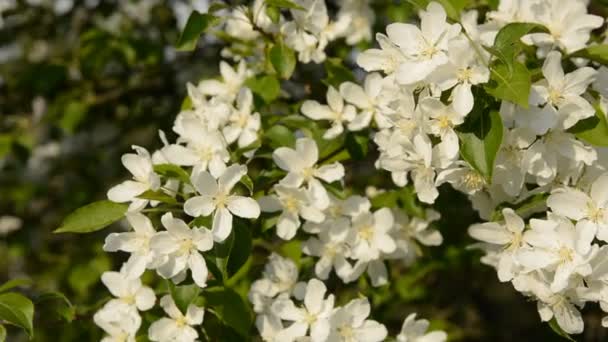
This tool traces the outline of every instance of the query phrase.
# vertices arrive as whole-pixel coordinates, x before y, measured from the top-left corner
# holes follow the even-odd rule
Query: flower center
[[[185,239],[181,242],[179,250],[181,253],[182,254],[189,254],[192,249],[194,248],[194,244],[192,240],[190,239]]]
[[[374,227],[371,225],[365,225],[359,230],[358,234],[360,238],[367,241],[371,241],[372,238],[374,234]]]
[[[573,261],[574,257],[574,253],[572,249],[564,246],[563,246],[558,250],[558,254],[560,259],[560,263],[565,263]]]
[[[224,192],[221,191],[217,193],[214,198],[214,203],[217,208],[224,208],[226,204],[226,202],[228,198],[228,194]]]
[[[592,221],[596,223],[600,222],[603,219],[604,215],[604,211],[602,208],[598,208],[593,202],[588,202],[587,205],[587,217]]]
[[[552,88],[550,88],[549,93],[549,101],[551,105],[557,106],[564,100],[562,92],[558,89]]]
[[[177,326],[180,327],[180,328],[185,326],[188,325],[188,324],[185,317],[183,316],[178,318],[175,321]]]
[[[305,180],[308,181],[314,178],[314,167],[307,167],[302,170],[302,174]]]
[[[349,326],[345,325],[338,328],[339,334],[345,339],[349,339],[353,337],[354,337],[354,332],[351,326]]]
[[[296,213],[298,210],[298,205],[299,201],[294,197],[292,196],[288,196],[283,200],[284,208],[288,211],[294,213]]]
[[[457,76],[458,81],[462,83],[464,82],[468,82],[471,80],[472,76],[472,71],[471,69],[467,67],[468,68],[463,68],[458,71]]]
[[[483,177],[476,172],[474,171],[469,171],[464,177],[463,183],[467,188],[468,189],[472,191],[477,191],[481,189],[485,183]]]
[[[444,129],[452,127],[451,126],[451,122],[448,116],[444,114],[442,115],[440,115],[437,120],[438,121],[438,125],[440,129]]]

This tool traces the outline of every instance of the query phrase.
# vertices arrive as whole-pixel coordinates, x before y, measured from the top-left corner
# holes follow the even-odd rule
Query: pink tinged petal
[[[169,163],[182,166],[191,166],[195,165],[201,161],[201,157],[194,151],[188,148],[181,145],[174,144],[163,147],[161,150],[162,155],[166,158]]]
[[[550,86],[556,87],[560,85],[564,79],[564,74],[563,69],[561,63],[561,53],[555,51],[551,51],[547,56],[542,68],[543,74],[547,80]]]
[[[227,201],[227,206],[231,213],[235,215],[243,218],[247,218],[254,219],[259,217],[260,213],[260,207],[257,202],[253,199],[248,197],[238,196],[230,196]]]
[[[311,167],[315,165],[318,160],[318,149],[316,143],[313,139],[307,138],[301,138],[296,140],[296,153],[298,154],[298,158],[302,161],[304,167]]]
[[[586,194],[579,190],[573,189],[560,190],[562,191],[552,193],[547,200],[547,204],[553,212],[575,220],[579,220],[586,217],[587,205],[590,201],[589,197]]]
[[[184,209],[185,213],[192,217],[207,216],[211,214],[216,208],[216,206],[211,196],[196,196],[188,199],[184,204]]]
[[[326,182],[331,183],[340,180],[344,177],[345,171],[343,165],[337,162],[331,164],[322,166],[317,169],[315,173],[315,176],[325,181]]]
[[[139,311],[145,311],[150,309],[154,306],[156,298],[154,291],[148,287],[141,287],[137,292],[135,296],[135,303]]]
[[[215,242],[221,242],[225,240],[230,234],[232,230],[232,215],[227,208],[220,208],[216,210],[213,218],[213,222],[212,231]]]
[[[599,208],[604,208],[608,206],[608,173],[604,173],[595,180],[591,187],[590,193],[591,197],[595,203]]]
[[[191,177],[191,182],[194,187],[200,194],[210,196],[217,194],[218,190],[218,185],[216,180],[210,173],[205,171],[195,173],[194,171]]]
[[[191,253],[188,259],[188,266],[191,271],[193,280],[198,286],[202,288],[206,287],[206,283],[208,276],[208,270],[204,258],[199,253],[195,252]]]
[[[242,177],[247,174],[247,167],[243,165],[234,164],[225,169],[223,173],[218,180],[218,184],[220,188],[227,192],[233,188],[235,184],[239,182]]]
[[[144,192],[149,189],[149,185],[142,183],[128,180],[121,183],[113,187],[108,191],[107,195],[108,199],[114,202],[121,203],[130,201]]]
[[[499,245],[505,245],[511,242],[512,235],[503,228],[500,224],[493,222],[487,222],[489,223],[477,224],[471,226],[468,231],[470,236],[476,239],[481,241]]]
[[[453,104],[454,108],[459,114],[464,115],[468,114],[472,110],[474,103],[473,95],[471,91],[471,86],[468,82],[463,84],[460,84],[455,87],[453,91],[453,95],[454,99]]]
[[[321,312],[323,308],[324,297],[327,290],[323,282],[316,279],[311,279],[308,283],[306,289],[306,294],[304,298],[304,302],[305,306],[309,313],[313,314],[317,314]]]

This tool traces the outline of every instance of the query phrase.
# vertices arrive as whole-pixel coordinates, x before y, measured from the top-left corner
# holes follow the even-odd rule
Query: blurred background
[[[125,255],[104,254],[101,247],[108,230],[86,235],[52,233],[68,213],[85,204],[104,198],[107,189],[127,177],[119,158],[135,144],[151,149],[160,147],[159,129],[168,132],[185,96],[185,83],[216,76],[222,42],[206,36],[194,52],[176,52],[173,47],[192,9],[204,12],[210,4],[207,0],[26,0],[0,0],[0,284],[10,279],[28,278],[33,281],[21,291],[37,303],[34,323],[35,341],[92,341],[101,338],[101,331],[92,322],[92,313],[110,297],[98,278],[104,271],[118,268]],[[446,187],[434,207],[441,212],[442,218],[436,225],[445,238],[443,246],[424,250],[424,256],[411,266],[392,265],[391,284],[374,290],[364,281],[349,287],[348,291],[361,291],[369,295],[374,307],[373,317],[387,325],[393,334],[399,330],[402,321],[412,311],[431,321],[432,327],[446,329],[453,341],[551,341],[560,339],[547,325],[540,323],[534,302],[528,302],[507,284],[499,283],[493,269],[479,263],[481,253],[465,248],[473,242],[466,234],[467,226],[480,220],[465,197]],[[410,1],[372,1],[376,16],[375,32],[382,31],[388,22],[413,20],[415,13]],[[371,158],[345,166],[357,173],[351,179],[361,189],[368,185],[389,187],[388,176],[371,168]],[[586,307],[585,312],[586,329],[584,335],[575,337],[581,341],[606,341],[608,334],[600,325],[602,314],[598,307]],[[355,68],[346,47],[330,47],[328,54],[342,57],[347,68]],[[608,11],[604,1],[591,1],[591,12],[606,17]],[[9,341],[27,340],[27,335],[9,326]],[[48,292],[64,294],[73,306],[47,296]],[[264,261],[261,256],[252,269],[251,278],[257,278]],[[305,66],[313,75],[324,73],[321,67]],[[497,1],[467,1],[485,7]],[[323,97],[325,89],[312,89],[313,95]],[[340,286],[335,278],[329,288]],[[362,50],[372,42],[356,47]],[[245,2],[231,1],[229,6]],[[119,224],[109,229],[121,229]]]

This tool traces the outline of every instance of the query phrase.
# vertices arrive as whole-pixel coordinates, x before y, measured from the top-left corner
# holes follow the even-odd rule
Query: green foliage
[[[597,105],[595,115],[595,116],[579,121],[576,125],[569,129],[569,132],[573,133],[580,139],[592,145],[605,147],[608,146],[608,122],[605,114]]]
[[[30,338],[34,337],[33,321],[34,311],[34,304],[27,298],[17,293],[4,293],[0,295],[0,318],[8,323],[18,326],[26,331]]]
[[[270,75],[266,75],[258,78],[254,77],[247,80],[246,84],[251,90],[255,94],[261,97],[266,104],[270,103],[277,98],[280,94],[280,84],[276,77]]]
[[[503,131],[502,120],[499,113],[494,111],[484,112],[478,118],[473,117],[460,127],[458,134],[461,142],[460,151],[462,158],[466,161],[483,176],[488,184],[491,183],[495,160],[502,141]]]
[[[76,210],[65,218],[60,227],[53,232],[56,233],[90,233],[102,229],[111,224],[123,218],[128,208],[128,205],[114,202],[107,200],[102,200],[84,206]]]
[[[202,296],[205,300],[205,306],[211,309],[211,312],[220,319],[223,324],[233,329],[244,338],[249,339],[252,326],[252,313],[249,307],[239,295],[233,289],[222,287],[211,287],[203,290]]]
[[[561,328],[555,319],[556,318],[552,318],[548,323],[549,326],[554,333],[566,340],[576,342],[576,340],[575,340]]]
[[[268,144],[271,148],[275,149],[282,146],[291,147],[295,146],[295,137],[293,133],[287,127],[280,125],[274,125],[264,133],[263,138],[267,140]]]
[[[289,9],[304,10],[304,8],[289,0],[265,0],[266,5],[270,7],[273,7],[285,9]]]
[[[582,57],[601,64],[606,65],[608,64],[608,44],[599,44],[597,45],[593,45],[581,50],[579,50],[570,55],[572,57]]]
[[[517,104],[528,109],[528,103],[531,86],[531,74],[526,66],[518,62],[513,62],[510,69],[508,65],[500,62],[495,62],[491,68],[491,77],[490,82],[483,88],[490,94],[497,98],[509,101]]]
[[[174,285],[172,281],[167,281],[168,286],[170,294],[179,310],[184,314],[186,313],[189,305],[197,298],[201,291],[201,289],[198,285],[194,284],[186,285]]]
[[[470,4],[471,0],[434,0],[443,6],[445,10],[448,17],[453,20],[458,21],[460,17],[460,13]],[[432,0],[406,0],[413,4],[420,9],[425,9]]]
[[[210,14],[193,11],[189,18],[175,47],[180,51],[190,51],[194,50],[201,35],[206,32],[207,29],[215,24],[218,18]]]
[[[0,286],[0,293],[5,292],[12,289],[16,287],[24,287],[29,286],[32,284],[32,280],[23,278],[15,278],[17,279],[12,279],[6,282]]]
[[[191,183],[190,182],[190,176],[185,170],[178,166],[174,164],[155,164],[154,167],[154,172],[161,176],[169,178],[176,179],[187,184]]]
[[[268,58],[270,61],[275,71],[281,78],[285,79],[289,79],[293,73],[295,69],[296,63],[296,57],[294,51],[285,45],[283,41],[279,40],[276,44],[271,47],[268,54]]]
[[[75,319],[76,313],[76,309],[65,295],[59,292],[46,292],[36,297],[35,302],[36,306],[42,311],[48,314],[49,313],[60,316],[67,322],[71,322]]]
[[[546,29],[541,25],[529,23],[509,23],[499,30],[496,36],[493,47],[486,47],[486,50],[493,54],[496,57],[511,70],[514,62],[516,62],[515,57],[519,55],[523,49],[523,43],[521,42],[521,38],[529,33],[546,31]]]

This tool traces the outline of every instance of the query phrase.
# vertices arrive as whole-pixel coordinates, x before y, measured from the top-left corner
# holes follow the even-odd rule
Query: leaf
[[[150,190],[148,190],[142,194],[136,197],[138,197],[138,198],[161,202],[171,204],[177,204],[178,202],[176,199],[167,194],[161,190],[156,191]]]
[[[230,7],[226,4],[219,2],[215,2],[211,4],[208,9],[208,13],[214,13],[221,10],[229,8]]]
[[[76,101],[70,101],[65,107],[63,115],[59,121],[59,125],[65,132],[69,133],[73,133],[78,125],[85,117],[87,113],[88,107],[84,102]]]
[[[117,203],[107,200],[103,200],[89,204],[77,209],[66,217],[60,227],[53,232],[56,233],[64,233],[68,232],[73,233],[88,233],[97,231],[123,218],[128,208],[128,204]]]
[[[28,334],[30,338],[33,338],[34,333],[33,328],[34,304],[29,299],[18,293],[5,293],[0,295],[0,319],[20,327],[24,329]]]
[[[351,157],[355,160],[361,160],[365,158],[368,152],[368,146],[369,138],[366,133],[360,134],[362,133],[357,133],[349,132],[346,136],[345,144],[348,151]]]
[[[593,45],[581,50],[575,52],[569,57],[580,57],[594,61],[604,65],[608,64],[608,44],[602,44],[598,45]]]
[[[286,127],[281,125],[276,125],[271,127],[271,128],[264,132],[264,138],[268,140],[268,145],[273,149],[280,147],[291,147],[295,146],[295,137],[293,132]]]
[[[294,51],[284,44],[282,38],[278,43],[272,46],[268,53],[268,58],[271,62],[274,69],[281,78],[285,79],[289,79],[293,73],[295,69],[296,63],[296,59]]]
[[[190,16],[176,45],[176,49],[179,51],[191,51],[195,49],[200,36],[202,34],[210,27],[214,25],[218,19],[218,18],[210,14],[193,11]]]
[[[72,304],[65,295],[59,292],[48,292],[43,294],[42,294],[35,299],[35,304],[40,307],[38,304],[43,302],[54,301],[56,305],[45,304],[41,309],[49,309],[65,319],[68,322],[72,322],[74,319],[76,314],[76,310]]]
[[[543,32],[548,31],[542,25],[530,23],[510,23],[505,26],[497,33],[494,44],[491,48],[485,48],[498,58],[511,69],[516,58],[523,48],[523,43],[521,42],[521,38],[526,35],[533,32]]]
[[[249,191],[249,194],[252,195],[254,190],[254,184],[252,180],[248,175],[244,175],[240,180],[240,183],[244,185]]]
[[[7,336],[7,332],[5,326],[0,324],[0,342],[5,342]]]
[[[265,2],[267,6],[279,8],[290,9],[305,10],[304,8],[289,0],[265,0]]]
[[[324,84],[334,86],[336,89],[341,84],[348,81],[351,82],[357,82],[351,70],[345,67],[342,60],[338,58],[329,58],[325,61],[324,65],[327,76],[323,81]]]
[[[174,285],[172,281],[167,281],[169,287],[169,291],[176,305],[181,312],[185,314],[187,311],[189,305],[197,298],[200,293],[201,288],[195,284],[187,285],[182,285],[178,286]]]
[[[459,21],[460,17],[460,13],[469,5],[470,0],[433,0],[438,2],[442,5],[445,10],[448,17],[453,20]],[[426,10],[427,7],[431,0],[406,0],[411,3],[417,7],[421,10]]]
[[[510,71],[508,66],[502,63],[497,63],[491,70],[491,80],[484,88],[486,92],[500,99],[509,101],[517,104],[525,108],[528,108],[528,103],[531,86],[531,74],[525,65],[518,62],[514,62]]]
[[[251,253],[252,247],[252,237],[250,227],[240,221],[232,227],[234,236],[233,243],[226,267],[228,277],[231,277],[239,271],[242,266],[246,263]]]
[[[277,98],[280,94],[280,84],[276,77],[270,75],[266,75],[259,78],[254,77],[250,78],[245,82],[246,86],[250,88],[252,92],[258,95],[263,99],[266,104],[270,103]]]
[[[292,240],[282,244],[279,250],[281,255],[292,260],[298,265],[299,265],[302,253],[301,241],[297,240]]]
[[[577,342],[576,341],[560,327],[555,318],[552,318],[548,323],[549,327],[559,336],[569,341]]]
[[[491,183],[495,159],[501,145],[503,133],[503,127],[501,118],[499,112],[493,111],[482,113],[482,115],[473,122],[466,123],[460,129],[458,133],[460,140],[460,153],[464,160],[465,160],[486,179],[487,183]]]
[[[252,324],[252,314],[250,309],[240,296],[233,290],[229,288],[219,287],[211,287],[203,290],[203,294],[202,294],[206,301],[205,306],[212,309],[212,312],[226,325],[232,328],[238,333],[244,337],[249,337]]]
[[[190,176],[185,170],[178,166],[174,164],[158,164],[154,166],[154,172],[161,176],[169,178],[177,179],[184,183],[189,184],[190,182]]]
[[[5,292],[13,288],[18,287],[23,287],[28,286],[32,284],[32,280],[31,279],[23,278],[15,278],[17,279],[12,279],[6,282],[0,286],[0,293]]]
[[[596,105],[596,112],[594,117],[587,118],[578,122],[577,124],[568,130],[568,132],[575,134],[576,137],[592,145],[606,147],[608,146],[608,124],[606,114]]]

